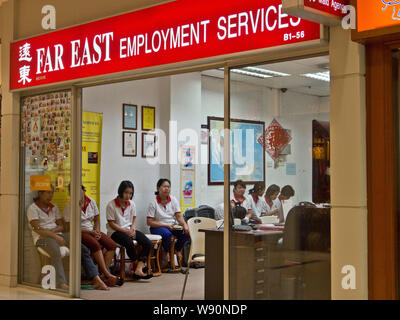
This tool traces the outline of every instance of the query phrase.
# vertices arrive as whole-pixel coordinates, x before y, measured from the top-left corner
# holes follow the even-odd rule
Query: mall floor
[[[9,288],[11,287],[0,286],[0,300],[70,300],[70,298],[60,296],[51,294],[46,294],[37,290],[27,288],[23,287]]]
[[[123,286],[111,288],[110,292],[95,290],[81,290],[81,299],[100,300],[180,300],[183,285],[185,276],[181,273],[163,273],[161,276],[152,278],[151,280],[143,280],[126,282]],[[200,269],[190,269],[190,273],[188,279],[184,299],[187,300],[204,300],[204,268]]]
[[[180,273],[163,273],[160,277],[156,277],[150,280],[142,281],[133,281],[127,282],[121,287],[113,287],[110,291],[88,290],[81,290],[81,298],[91,300],[179,300],[180,298],[184,280],[184,275]],[[66,300],[71,299],[64,297],[50,294],[46,294],[37,290],[24,287],[8,288],[10,287],[0,286],[0,300]],[[184,300],[204,300],[204,269],[191,269],[189,274]]]

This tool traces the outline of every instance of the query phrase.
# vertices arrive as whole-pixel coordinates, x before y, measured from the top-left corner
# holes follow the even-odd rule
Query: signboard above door
[[[350,4],[350,0],[282,0],[283,11],[291,15],[295,16],[300,17],[307,20],[326,25],[336,25],[340,23],[340,19],[346,15],[343,12],[343,7]]]
[[[206,62],[221,61],[225,57],[233,57],[237,54],[251,54],[262,49],[308,42],[315,44],[321,39],[322,29],[318,24],[288,15],[282,11],[281,0],[254,0],[250,1],[236,0],[178,0],[161,5],[85,24],[52,32],[28,39],[18,41],[11,43],[10,82],[10,89],[13,90],[123,72],[145,68],[197,60],[201,59]]]

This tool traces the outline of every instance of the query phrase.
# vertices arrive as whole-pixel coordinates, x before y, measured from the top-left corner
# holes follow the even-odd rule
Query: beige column
[[[330,29],[330,38],[331,99],[330,103],[331,125],[331,194],[332,207],[331,216],[332,299],[368,299],[367,201],[366,152],[365,69],[365,53],[364,46],[351,42],[351,31],[338,26]],[[349,265],[355,267],[355,289],[343,289],[341,280],[347,275],[342,273],[342,268]]]
[[[1,48],[1,67],[0,67],[2,82],[2,103],[1,156],[0,192],[0,285],[12,286],[16,286],[17,282],[18,258],[18,227],[19,189],[19,107],[18,96],[14,95],[9,92],[9,77],[10,43],[13,39],[14,31],[14,0],[8,0],[2,4],[0,20],[2,33],[1,36],[2,43]]]

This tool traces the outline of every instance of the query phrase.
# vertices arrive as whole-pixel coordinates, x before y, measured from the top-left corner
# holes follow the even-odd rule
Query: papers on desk
[[[259,226],[258,224],[258,229],[263,230],[269,230],[282,231],[284,230],[284,226],[276,226],[273,224],[260,224]]]

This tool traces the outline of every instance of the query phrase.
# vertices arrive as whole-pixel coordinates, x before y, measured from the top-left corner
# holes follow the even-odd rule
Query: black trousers
[[[132,261],[136,261],[137,260],[141,261],[146,262],[152,245],[152,242],[140,231],[136,230],[136,234],[135,239],[130,238],[127,234],[119,231],[115,231],[111,236],[112,240],[126,248],[127,254]],[[136,240],[137,242],[142,248],[140,255],[138,256],[134,245],[133,240]]]

